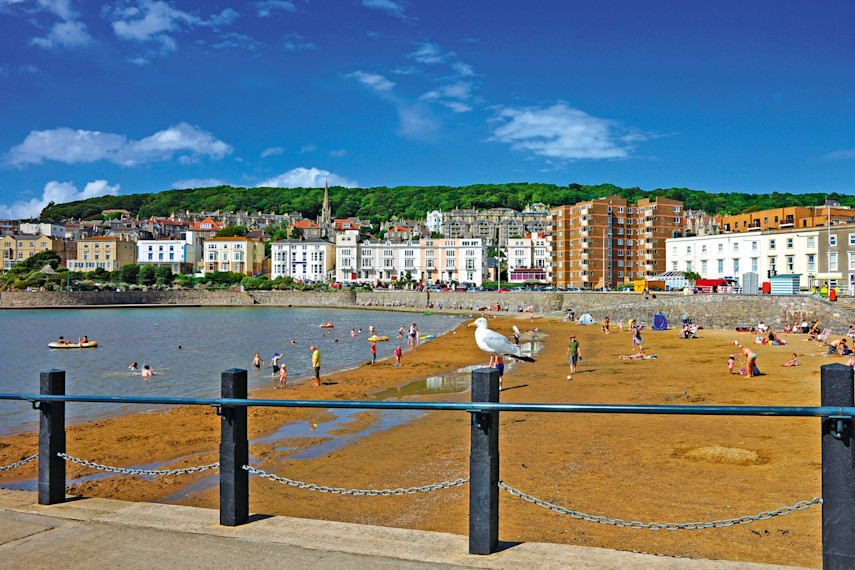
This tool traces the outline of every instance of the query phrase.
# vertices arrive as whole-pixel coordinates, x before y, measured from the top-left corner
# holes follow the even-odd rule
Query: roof
[[[223,229],[222,225],[215,221],[210,217],[206,217],[204,220],[195,222],[190,226],[190,230],[202,230],[202,224],[211,224],[212,228],[204,228],[204,230],[218,230]]]
[[[309,220],[304,220],[297,222],[290,227],[303,228],[320,228],[319,225]]]
[[[246,241],[248,242],[261,243],[251,239],[245,237],[234,236],[232,237],[216,237],[210,238],[204,241]]]

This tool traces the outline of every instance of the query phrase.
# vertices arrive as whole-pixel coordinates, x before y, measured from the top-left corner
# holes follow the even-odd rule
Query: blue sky
[[[613,184],[647,189],[681,187],[720,192],[853,192],[855,182],[855,3],[845,1],[788,2],[542,1],[263,0],[248,3],[133,0],[99,3],[76,0],[0,0],[0,218],[36,215],[47,202],[217,184],[292,186],[353,185],[365,187],[523,182]]]

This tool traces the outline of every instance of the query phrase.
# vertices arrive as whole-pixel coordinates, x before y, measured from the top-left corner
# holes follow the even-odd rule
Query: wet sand
[[[719,520],[770,511],[821,495],[820,424],[818,419],[504,413],[500,417],[501,480],[541,499],[583,512],[634,521],[669,523]],[[825,352],[799,335],[785,336],[791,346],[757,346],[758,366],[766,375],[750,379],[727,373],[726,358],[736,350],[731,340],[751,344],[752,334],[702,330],[700,340],[676,340],[676,331],[644,332],[648,354],[659,355],[656,360],[620,361],[616,355],[631,353],[630,333],[602,334],[598,326],[579,326],[555,321],[499,318],[490,327],[510,336],[513,323],[523,330],[525,340],[534,326],[548,335],[535,364],[520,363],[506,378],[502,401],[631,404],[819,405],[819,366],[834,361],[817,356],[800,356],[800,368],[783,368],[791,353],[818,354]],[[545,541],[683,556],[809,566],[821,566],[821,507],[730,528],[675,532],[623,529],[582,521],[544,509],[500,491],[500,539],[504,541]],[[424,485],[468,476],[469,415],[461,412],[432,412],[311,460],[287,460],[301,449],[277,451],[281,443],[251,446],[250,455],[262,458],[261,468],[292,479],[334,487],[383,489]],[[72,426],[68,430],[68,454],[112,465],[131,466],[165,462],[164,469],[216,463],[220,420],[210,409],[177,408],[161,414],[137,414]],[[355,497],[310,492],[251,476],[250,509],[255,512],[467,534],[468,487],[396,497]],[[367,393],[488,360],[473,343],[472,329],[463,328],[404,353],[402,368],[395,368],[393,359],[338,374],[317,389],[306,382],[293,389],[259,391],[252,396],[291,399],[365,399]],[[69,493],[137,501],[160,501],[199,479],[200,475],[160,477],[150,481],[127,477],[75,483],[76,479],[93,471],[68,464]],[[329,420],[327,410],[250,409],[250,440],[271,433],[286,422]],[[0,466],[29,455],[37,448],[35,433],[0,439]],[[571,380],[567,380],[566,341],[571,331],[579,335],[584,361]],[[217,508],[217,489],[193,494],[180,503]],[[351,434],[377,421],[377,412],[365,412],[340,430]],[[13,471],[16,478],[35,478],[35,464]],[[467,394],[426,396],[435,400],[466,400]],[[292,441],[298,448],[312,444],[304,439]],[[0,483],[14,481],[10,474],[1,474]]]

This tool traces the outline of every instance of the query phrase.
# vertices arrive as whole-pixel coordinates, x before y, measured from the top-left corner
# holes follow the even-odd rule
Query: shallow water
[[[268,363],[274,352],[282,354],[290,383],[311,374],[309,345],[316,344],[322,355],[322,375],[354,367],[370,360],[367,327],[373,323],[379,334],[389,336],[391,341],[377,344],[378,360],[392,356],[397,344],[397,329],[417,321],[421,334],[442,334],[456,327],[463,317],[330,308],[226,307],[187,308],[181,307],[100,309],[0,310],[0,391],[8,393],[39,393],[39,372],[54,368],[66,370],[66,394],[172,397],[218,397],[221,371],[232,368],[249,369],[255,351]],[[70,403],[65,406],[68,424],[129,412],[162,411],[163,406]],[[38,415],[27,402],[0,401],[0,434],[4,435],[37,428]],[[100,345],[93,349],[50,349],[46,346],[60,336],[74,339],[85,334]],[[276,385],[270,368],[248,371],[249,390]],[[157,375],[145,379],[127,370],[130,363],[149,364]],[[333,329],[319,328],[327,320],[336,324]],[[352,339],[351,328],[365,331]]]

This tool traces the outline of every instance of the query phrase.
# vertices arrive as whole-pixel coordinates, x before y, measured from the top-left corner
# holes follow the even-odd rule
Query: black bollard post
[[[471,414],[470,486],[469,505],[469,553],[485,555],[496,551],[498,544],[498,524],[499,520],[498,503],[499,461],[498,436],[499,412],[475,412]],[[499,402],[498,375],[498,370],[485,368],[472,371],[471,376],[472,389],[471,394],[472,402]]]
[[[49,505],[65,502],[65,461],[56,454],[66,452],[65,416],[65,402],[39,402],[40,418],[38,458],[38,504]],[[56,369],[40,373],[40,394],[49,395],[65,395],[65,371]]]
[[[851,417],[832,417],[822,417],[822,532],[823,566],[824,570],[849,569],[855,567],[855,455],[853,445],[853,422]],[[855,402],[855,386],[853,382],[853,368],[839,363],[821,366],[821,405],[826,406],[852,407]]]
[[[248,472],[242,467],[248,464],[247,407],[221,407],[220,480],[220,524],[226,526],[236,526],[244,524],[248,521],[249,505]],[[223,398],[234,398],[243,399],[247,398],[247,371],[240,369],[228,369],[221,374],[221,394]]]

